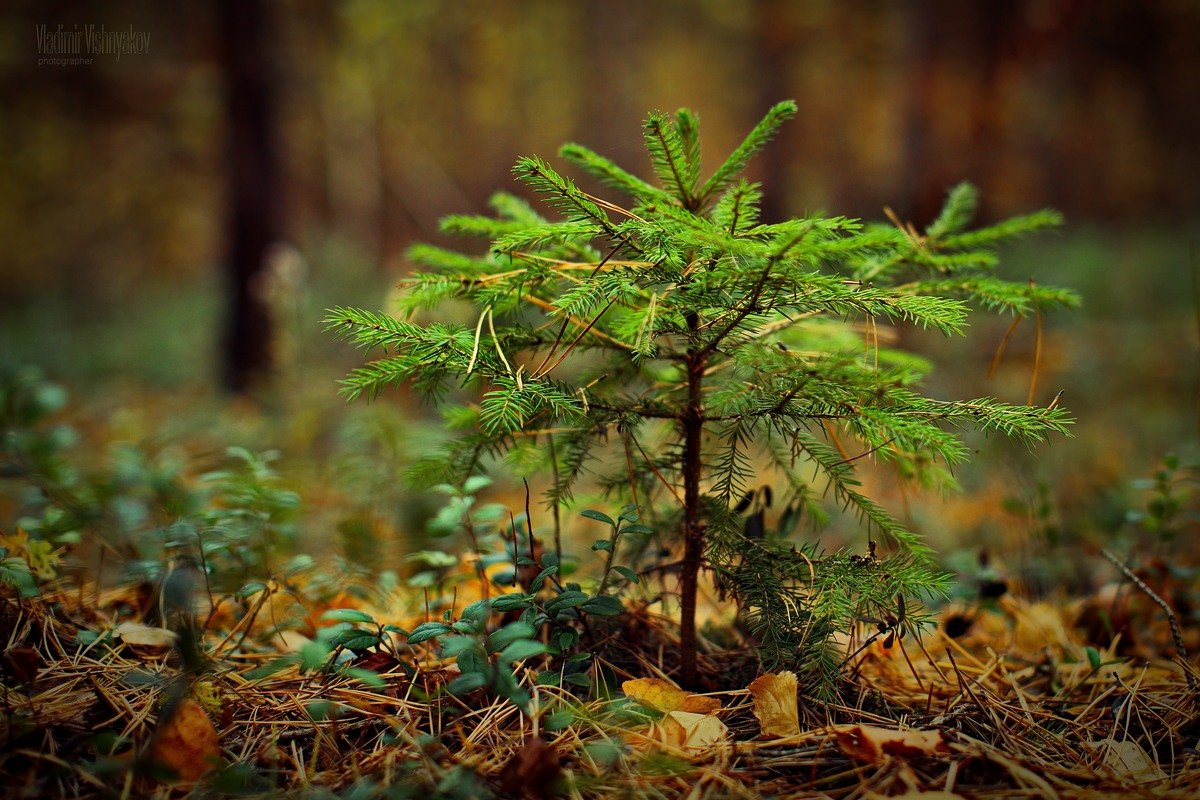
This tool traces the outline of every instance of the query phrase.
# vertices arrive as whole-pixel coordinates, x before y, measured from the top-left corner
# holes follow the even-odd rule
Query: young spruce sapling
[[[454,405],[445,413],[457,435],[425,470],[434,481],[461,482],[500,457],[551,476],[550,504],[566,502],[585,467],[594,468],[600,484],[640,507],[647,524],[679,542],[680,682],[697,684],[696,600],[702,568],[739,602],[766,666],[799,668],[817,693],[832,693],[845,654],[832,645],[833,633],[894,613],[898,600],[944,588],[926,544],[862,491],[855,471],[866,457],[891,464],[926,487],[952,486],[951,469],[968,455],[953,427],[967,425],[1035,443],[1071,422],[1063,408],[1011,405],[988,398],[960,401],[928,398],[919,387],[928,365],[914,354],[881,345],[880,326],[906,324],[961,335],[973,307],[1020,315],[1077,302],[1069,291],[996,277],[996,244],[1061,222],[1058,213],[1044,210],[971,231],[978,195],[968,184],[952,189],[943,212],[922,234],[910,225],[865,223],[833,215],[765,222],[759,216],[760,186],[739,177],[745,165],[797,110],[793,101],[776,104],[712,175],[702,178],[697,116],[689,110],[648,116],[643,133],[657,183],[644,180],[584,146],[568,143],[559,156],[625,197],[619,204],[586,192],[540,157],[520,158],[514,175],[557,213],[547,218],[518,197],[498,193],[491,201],[498,216],[450,216],[441,223],[445,232],[489,239],[491,246],[479,256],[417,245],[411,259],[423,269],[406,280],[400,317],[350,308],[332,309],[329,327],[383,356],[352,372],[343,383],[350,398],[403,384],[440,397],[453,385],[482,396],[478,404]],[[799,518],[822,522],[826,493],[855,514],[884,545],[867,557],[792,545],[785,538]],[[771,537],[748,537],[735,505],[765,481],[786,493],[784,520]],[[471,322],[417,324],[411,315],[453,299],[471,304]]]

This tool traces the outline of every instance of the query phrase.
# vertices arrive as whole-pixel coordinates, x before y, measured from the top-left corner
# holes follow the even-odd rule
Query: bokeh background
[[[77,423],[90,441],[214,453],[229,442],[282,450],[284,470],[306,487],[308,538],[370,551],[370,532],[419,530],[428,506],[399,486],[398,471],[438,433],[418,399],[398,394],[372,406],[344,407],[334,380],[360,356],[321,331],[322,309],[337,304],[384,308],[414,242],[438,241],[437,218],[450,212],[481,212],[492,191],[515,189],[508,170],[519,154],[553,155],[562,142],[575,140],[646,173],[639,126],[648,109],[699,111],[707,163],[714,164],[775,100],[796,98],[801,113],[753,166],[752,177],[765,183],[768,218],[818,210],[879,220],[887,207],[920,227],[933,218],[948,187],[965,178],[981,187],[983,221],[1050,205],[1067,215],[1063,231],[1011,247],[1002,255],[1005,276],[1071,286],[1085,299],[1080,313],[1046,317],[1037,399],[1046,404],[1057,392],[1078,417],[1074,438],[1031,452],[984,440],[959,500],[913,498],[882,477],[876,489],[953,554],[1000,542],[1033,585],[1083,579],[1059,556],[1079,542],[1136,538],[1129,513],[1145,501],[1135,480],[1152,474],[1168,452],[1195,453],[1200,421],[1197,290],[1200,226],[1200,4],[1192,0],[1059,0],[864,2],[752,0],[367,1],[244,0],[192,3],[7,0],[0,27],[0,364],[37,365],[72,392]],[[988,379],[988,364],[1010,322],[980,317],[967,339],[949,341],[905,331],[904,340],[935,358],[934,393],[1025,401],[1036,349],[1033,325],[1019,327],[997,372]],[[149,51],[70,67],[39,64],[37,25],[149,31]]]

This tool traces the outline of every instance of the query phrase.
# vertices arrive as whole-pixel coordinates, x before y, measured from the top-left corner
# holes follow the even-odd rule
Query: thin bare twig
[[[1186,649],[1177,616],[1166,601],[1155,592],[1123,562],[1107,548],[1103,548],[1100,553],[1140,590],[1163,610],[1167,617],[1178,656],[1182,664],[1189,689],[1196,691],[1200,685],[1189,662]]]

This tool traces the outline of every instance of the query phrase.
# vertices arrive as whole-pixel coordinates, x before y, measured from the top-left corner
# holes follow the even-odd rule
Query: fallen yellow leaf
[[[24,559],[31,571],[40,578],[48,580],[56,577],[62,549],[54,549],[49,541],[38,539],[31,539],[23,529],[18,528],[15,534],[0,535],[0,546],[8,551],[8,555]]]
[[[155,734],[150,747],[150,757],[155,761],[172,769],[181,782],[195,782],[214,767],[220,755],[220,751],[217,732],[207,714],[196,700],[185,698],[177,706],[171,716],[162,723]]]
[[[1073,641],[1064,616],[1064,609],[1054,604],[1041,602],[1023,605],[1013,601],[1006,605],[1015,620],[1015,628],[1013,634],[1013,646],[1022,653],[1039,653],[1048,645],[1062,647]]]
[[[949,754],[950,750],[942,734],[938,731],[894,730],[868,725],[844,725],[833,728],[843,754],[863,763],[881,763],[889,756],[907,759],[918,757]]]
[[[311,639],[298,631],[292,630],[282,630],[277,632],[272,641],[272,642],[279,651],[286,653],[299,653],[306,646],[312,643]]]
[[[783,737],[800,734],[798,709],[797,676],[792,672],[786,671],[778,674],[767,673],[757,678],[749,685],[748,690],[753,699],[753,712],[760,722],[760,728],[763,735]]]
[[[1137,742],[1129,739],[1118,741],[1112,738],[1107,738],[1092,744],[1103,751],[1103,762],[1120,777],[1139,783],[1164,781],[1167,777],[1160,767],[1152,760]]]
[[[677,748],[689,754],[698,754],[726,741],[728,730],[725,724],[716,717],[708,714],[694,713],[682,711],[669,711],[664,717],[659,726],[660,740],[663,744]]]
[[[114,628],[114,634],[120,637],[125,642],[131,645],[158,648],[168,648],[174,645],[178,635],[170,630],[134,622],[124,622]]]
[[[657,678],[641,678],[623,682],[622,688],[626,696],[650,708],[663,712],[681,711],[697,714],[712,714],[721,709],[721,702],[715,698],[691,694],[668,682]]]

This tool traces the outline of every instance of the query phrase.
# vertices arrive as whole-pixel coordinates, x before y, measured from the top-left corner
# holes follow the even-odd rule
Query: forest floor
[[[1200,797],[1200,708],[1195,665],[1175,659],[1176,645],[1157,604],[1130,582],[1089,599],[1040,603],[1006,595],[988,607],[950,606],[921,638],[846,644],[849,658],[840,702],[824,703],[805,695],[787,674],[758,676],[747,646],[723,652],[709,641],[701,662],[715,690],[690,696],[670,683],[676,660],[673,623],[636,606],[596,642],[591,685],[538,686],[533,668],[517,670],[532,699],[526,711],[481,689],[457,696],[444,690],[457,668],[430,647],[386,644],[322,664],[307,662],[305,647],[330,606],[308,608],[307,622],[279,635],[270,626],[287,587],[269,587],[248,610],[223,602],[182,636],[155,623],[156,591],[147,585],[110,590],[49,585],[37,599],[0,598],[4,682],[1,771],[6,795],[16,797],[251,796],[616,798],[620,797],[1061,798]],[[1113,623],[1125,631],[1102,648],[1088,643]],[[363,615],[386,619],[387,609],[358,607]]]

